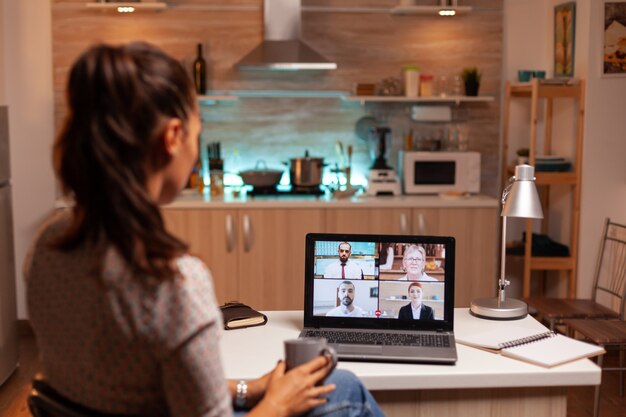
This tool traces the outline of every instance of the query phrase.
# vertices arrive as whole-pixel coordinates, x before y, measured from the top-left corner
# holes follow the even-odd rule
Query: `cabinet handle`
[[[406,213],[401,213],[400,216],[400,232],[403,234],[407,234],[408,232],[408,223]]]
[[[250,217],[248,215],[244,215],[242,221],[243,225],[244,245],[244,251],[248,253],[251,249],[252,245],[252,234]]]
[[[226,243],[226,249],[228,253],[232,252],[235,247],[235,239],[233,219],[232,215],[228,214],[226,217],[225,221]]]
[[[426,230],[425,221],[423,213],[419,213],[418,216],[418,231],[420,235],[426,235]]]

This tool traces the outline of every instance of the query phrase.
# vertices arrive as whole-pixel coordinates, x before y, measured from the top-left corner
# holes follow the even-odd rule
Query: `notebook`
[[[453,328],[454,302],[455,240],[451,237],[347,234],[308,234],[306,238],[305,275],[304,328],[299,337],[325,337],[337,351],[340,360],[455,364],[457,357]]]
[[[550,331],[534,334],[527,331],[516,334],[517,338],[513,339],[511,334],[505,331],[493,332],[484,332],[457,338],[457,342],[501,354],[505,356],[524,361],[548,368],[580,359],[593,357],[606,353],[602,347],[581,341]]]

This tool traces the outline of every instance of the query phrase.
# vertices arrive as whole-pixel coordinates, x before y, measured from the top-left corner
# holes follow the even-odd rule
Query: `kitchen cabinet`
[[[450,236],[454,237],[456,242],[455,272],[455,307],[469,307],[471,300],[477,297],[495,295],[497,276],[496,277],[498,231],[497,226],[498,215],[497,208],[430,208],[426,209],[413,209],[412,216],[413,234],[420,234]]]
[[[326,213],[325,232],[332,233],[395,234],[409,234],[411,230],[410,224],[411,208],[341,208],[339,209],[327,209]]]
[[[305,233],[322,230],[323,211],[315,209],[237,209],[233,210],[211,209],[164,209],[163,214],[166,225],[171,232],[189,243],[191,253],[204,261],[212,272],[217,299],[220,304],[233,300],[239,300],[260,309],[302,309],[304,288],[304,250]]]
[[[326,209],[326,231],[332,233],[405,234],[454,236],[456,241],[456,256],[455,307],[468,307],[473,298],[495,294],[496,280],[498,230],[497,225],[498,216],[496,208],[391,208],[377,209],[363,208],[359,209]]]
[[[503,183],[507,182],[508,176],[513,174],[513,167],[509,166],[507,158],[509,143],[509,124],[510,104],[513,98],[530,98],[530,113],[529,164],[535,166],[537,155],[552,155],[557,141],[571,141],[574,148],[572,169],[566,172],[535,172],[537,186],[542,204],[544,218],[541,224],[541,233],[547,234],[551,214],[556,214],[553,219],[558,222],[563,213],[549,213],[551,196],[551,188],[560,187],[571,200],[571,209],[569,214],[570,230],[569,247],[571,256],[532,256],[532,243],[533,220],[529,218],[526,222],[523,261],[523,297],[531,296],[531,271],[559,271],[561,277],[567,277],[567,298],[574,298],[576,294],[577,256],[578,247],[581,189],[585,82],[581,79],[577,85],[559,85],[541,84],[537,78],[529,84],[516,84],[506,83],[503,122],[503,151],[502,170],[504,174]],[[575,123],[575,131],[571,137],[561,134],[554,135],[556,139],[553,144],[553,123],[554,103],[556,99],[571,100],[575,103],[572,119]],[[541,102],[545,102],[545,124],[543,149],[538,149],[537,127]]]
[[[190,252],[203,260],[212,271],[219,303],[238,300],[264,310],[303,309],[305,234],[311,232],[385,234],[421,234],[453,236],[456,240],[456,272],[455,307],[467,307],[473,298],[495,294],[497,254],[497,207],[418,208],[404,207],[327,208],[320,202],[319,207],[299,208],[281,208],[278,203],[276,208],[208,208],[163,208],[163,216],[169,230],[190,244]]]

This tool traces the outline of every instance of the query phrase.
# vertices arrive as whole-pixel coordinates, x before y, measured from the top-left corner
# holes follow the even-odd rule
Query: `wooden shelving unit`
[[[536,180],[544,212],[544,218],[542,222],[542,233],[547,233],[549,223],[550,195],[550,187],[558,186],[571,188],[572,206],[571,210],[570,257],[533,257],[531,252],[533,224],[530,218],[526,223],[526,236],[524,249],[523,292],[524,297],[530,296],[532,271],[537,270],[545,271],[550,270],[561,271],[568,279],[567,298],[574,298],[576,294],[577,260],[579,233],[583,129],[584,113],[584,80],[575,85],[554,85],[542,84],[538,78],[529,83],[517,84],[506,82],[503,121],[503,157],[502,161],[503,183],[505,185],[513,170],[508,163],[510,101],[515,98],[522,97],[530,98],[531,105],[529,151],[529,164],[535,166],[536,157],[538,153],[537,136],[539,105],[540,100],[545,100],[545,125],[543,155],[552,155],[553,133],[553,105],[555,99],[573,99],[577,105],[575,110],[576,126],[573,140],[575,141],[574,158],[570,172],[535,172]],[[567,140],[560,136],[557,140]]]
[[[454,104],[458,105],[462,103],[483,103],[495,101],[493,96],[460,96],[450,95],[448,96],[414,97],[398,96],[350,96],[342,97],[342,100],[346,102],[360,102],[362,105],[368,102],[401,102],[421,104]]]

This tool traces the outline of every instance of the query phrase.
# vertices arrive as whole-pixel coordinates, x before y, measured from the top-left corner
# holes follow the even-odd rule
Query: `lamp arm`
[[[505,288],[511,283],[505,279],[505,266],[506,244],[506,229],[507,217],[503,215],[502,224],[502,231],[501,254],[501,260],[500,277],[498,287],[498,306],[505,301]]]
[[[501,198],[501,203],[504,208],[506,201],[516,179],[516,177],[512,175],[509,179],[507,184],[503,190]]]

